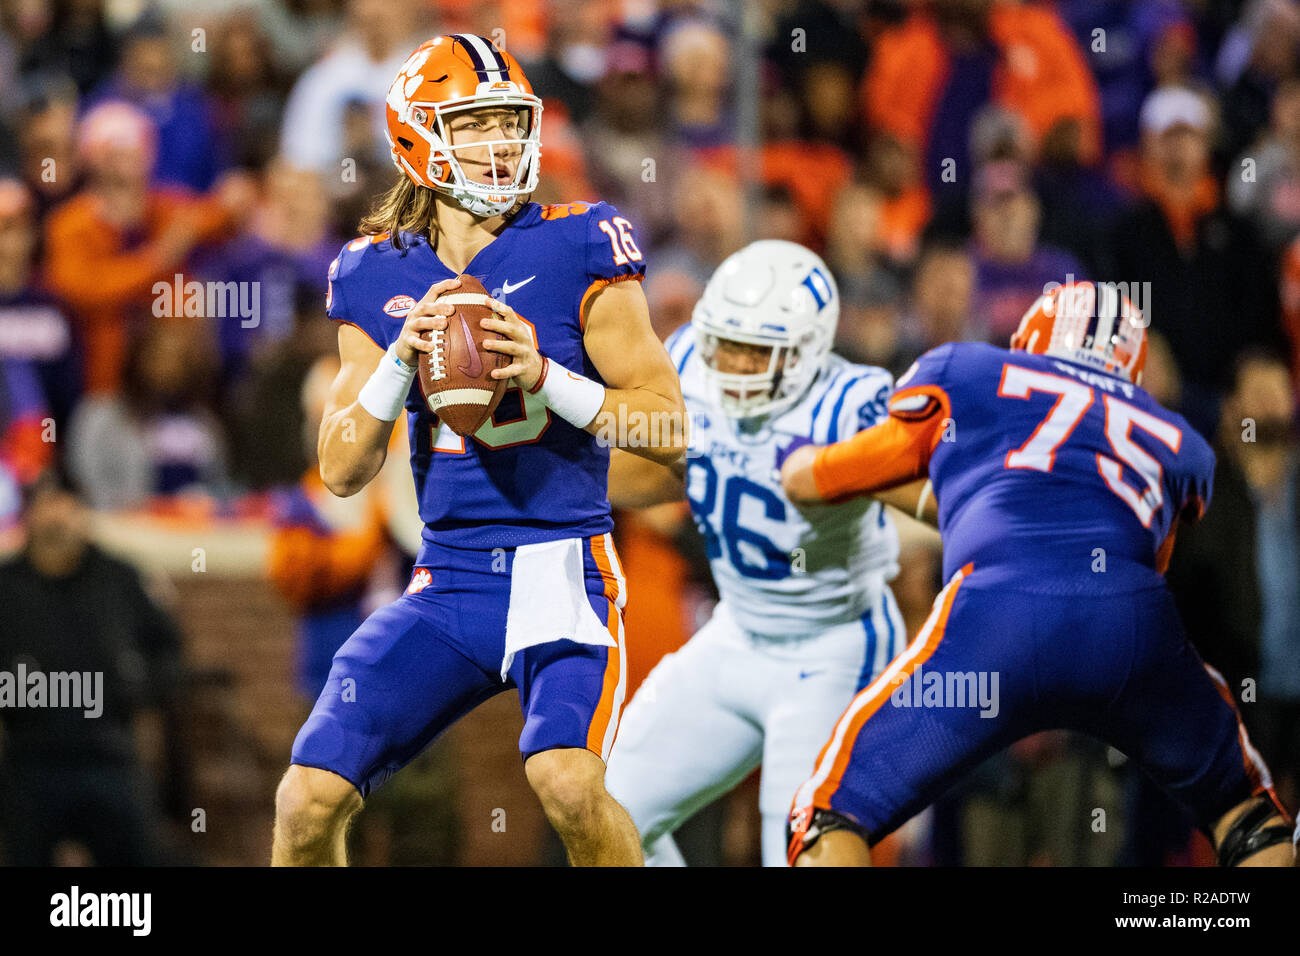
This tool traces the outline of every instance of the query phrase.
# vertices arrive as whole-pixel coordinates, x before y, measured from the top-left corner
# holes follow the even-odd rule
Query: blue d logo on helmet
[[[704,380],[713,391],[720,408],[734,418],[748,418],[771,415],[789,408],[802,396],[825,363],[833,342],[839,318],[838,294],[828,266],[814,253],[798,244],[781,240],[760,240],[729,256],[715,271],[693,313],[692,324],[700,351]],[[768,349],[766,368],[755,372],[723,371],[714,362],[720,344],[734,343]]]

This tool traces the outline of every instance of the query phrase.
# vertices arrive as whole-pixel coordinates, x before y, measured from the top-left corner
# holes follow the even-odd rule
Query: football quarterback
[[[386,103],[389,141],[399,180],[330,267],[327,312],[337,323],[341,364],[320,429],[321,478],[334,494],[351,495],[378,474],[395,420],[405,417],[423,532],[412,581],[403,597],[372,614],[336,652],[325,688],[294,742],[291,765],[278,790],[273,862],[279,864],[342,863],[346,822],[370,792],[413,759],[443,730],[489,696],[516,688],[525,720],[519,744],[527,777],[575,864],[640,864],[641,853],[631,820],[603,788],[604,762],[616,734],[625,686],[622,610],[626,597],[606,494],[609,448],[604,421],[684,414],[674,368],[652,329],[640,283],[645,264],[630,222],[604,202],[544,206],[528,201],[538,176],[542,106],[515,59],[481,36],[458,34],[433,38],[414,51],[393,82]],[[460,374],[509,384],[490,413],[469,435],[452,430],[415,386],[420,356],[442,363],[454,332],[468,356]],[[669,461],[679,456],[685,439],[671,429],[636,453]],[[473,333],[454,302],[492,309]]]

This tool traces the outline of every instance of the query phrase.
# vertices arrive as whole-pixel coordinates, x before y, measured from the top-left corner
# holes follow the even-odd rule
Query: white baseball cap
[[[1211,122],[1210,110],[1204,98],[1192,90],[1185,87],[1164,87],[1151,92],[1143,103],[1140,113],[1140,124],[1143,131],[1159,135],[1179,125],[1186,125],[1204,133],[1209,129]]]

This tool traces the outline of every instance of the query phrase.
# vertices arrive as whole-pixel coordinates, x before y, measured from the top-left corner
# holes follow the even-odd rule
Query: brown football
[[[489,372],[509,365],[509,357],[502,353],[484,349],[481,344],[488,339],[502,339],[501,335],[481,328],[480,321],[494,314],[486,302],[489,295],[479,279],[462,273],[460,287],[441,296],[437,302],[456,306],[456,311],[449,317],[447,330],[428,333],[438,346],[433,353],[420,353],[418,375],[427,408],[460,436],[472,435],[493,414],[509,384],[509,379],[493,379]]]

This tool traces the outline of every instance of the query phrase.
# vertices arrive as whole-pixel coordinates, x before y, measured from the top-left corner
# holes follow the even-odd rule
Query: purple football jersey
[[[413,470],[426,542],[452,547],[490,549],[602,534],[613,528],[607,493],[608,450],[595,437],[556,416],[536,397],[511,386],[490,420],[468,439],[453,434],[426,407],[416,378],[406,402]],[[605,202],[545,206],[529,203],[471,261],[464,272],[479,279],[490,294],[511,306],[534,330],[540,354],[573,371],[601,381],[583,346],[582,312],[587,296],[610,281],[642,278],[645,266],[629,222]],[[426,238],[407,234],[405,251],[395,249],[386,238],[364,237],[348,244],[330,267],[327,309],[330,318],[355,325],[383,350],[399,335],[407,313],[434,283],[457,275],[442,262]]]
[[[1210,500],[1215,456],[1205,441],[1182,417],[1161,407],[1147,392],[1121,378],[1053,357],[1003,349],[979,343],[954,343],[928,351],[898,383],[898,393],[920,386],[938,387],[947,395],[951,414],[931,455],[929,470],[939,508],[946,579],[969,562],[1020,590],[1074,594],[1124,593],[1153,586],[1160,581],[1159,554],[1178,517],[1186,511],[1198,518]]]

